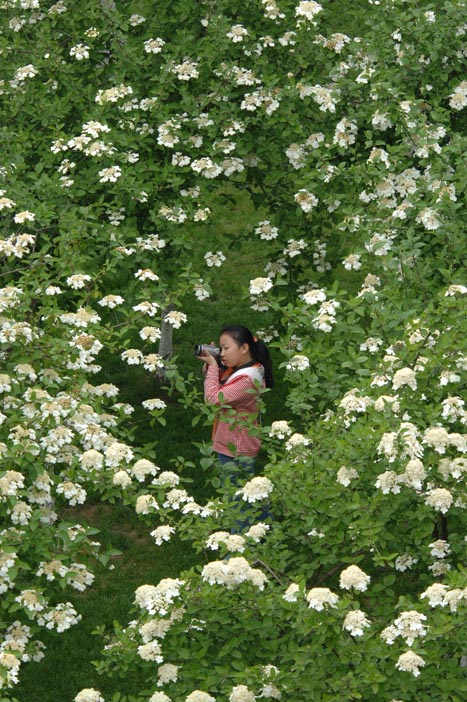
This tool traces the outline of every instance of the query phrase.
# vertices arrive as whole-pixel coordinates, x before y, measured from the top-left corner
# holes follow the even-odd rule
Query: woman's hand
[[[207,370],[207,366],[213,365],[217,366],[217,362],[216,358],[212,355],[208,353],[205,353],[207,354],[201,356],[197,356],[198,360],[204,361],[205,367],[203,370]],[[215,346],[214,342],[211,341],[210,345],[214,347]]]

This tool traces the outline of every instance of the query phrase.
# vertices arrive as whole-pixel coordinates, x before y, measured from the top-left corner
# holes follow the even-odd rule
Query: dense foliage
[[[462,79],[467,51],[464,2],[424,3],[407,0],[371,0],[354,3],[283,0],[148,2],[13,0],[2,2],[1,56],[2,161],[0,171],[2,286],[0,293],[0,448],[2,640],[0,647],[0,673],[4,695],[13,695],[22,662],[41,659],[40,628],[65,631],[81,616],[62,594],[93,584],[92,560],[105,558],[89,527],[65,521],[63,508],[95,499],[132,503],[158,544],[177,532],[199,549],[201,566],[136,590],[135,609],[108,640],[99,669],[114,675],[140,670],[141,701],[251,702],[258,697],[323,702],[342,700],[464,700],[466,691],[464,619],[467,605],[465,570],[466,374],[465,294],[466,81]],[[183,372],[171,356],[172,333],[186,323],[188,305],[206,305],[226,258],[254,248],[258,274],[231,295],[248,299],[258,319],[258,333],[283,355],[280,369],[290,385],[287,416],[264,428],[264,472],[243,484],[212,481],[219,488],[208,504],[198,504],[173,472],[157,466],[157,447],[141,445],[126,424],[135,408],[118,400],[119,387],[101,380],[100,354],[165,378],[174,397],[209,421],[197,379]],[[245,192],[259,214],[251,231],[237,233],[222,251],[210,218],[215,199]],[[164,431],[164,400],[152,396],[142,401],[149,420]],[[102,702],[100,691],[85,688],[76,702]],[[204,470],[216,472],[214,456],[204,450],[198,458]]]

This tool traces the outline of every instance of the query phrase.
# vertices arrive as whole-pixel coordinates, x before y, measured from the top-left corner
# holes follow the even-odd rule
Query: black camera
[[[194,345],[194,355],[199,356],[204,356],[209,354],[215,357],[220,357],[220,349],[214,346],[210,345],[200,344]]]

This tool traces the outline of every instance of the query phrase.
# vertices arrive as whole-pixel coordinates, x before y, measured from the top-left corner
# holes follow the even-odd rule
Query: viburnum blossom
[[[271,279],[267,277],[259,277],[254,279],[250,280],[250,295],[254,296],[256,295],[260,295],[267,292],[273,287],[273,283]]]
[[[187,57],[182,63],[173,65],[172,72],[176,75],[179,80],[184,81],[188,81],[199,76],[198,66],[198,62],[192,60]]]
[[[353,610],[348,612],[346,616],[343,624],[343,628],[347,630],[353,636],[363,636],[364,632],[363,629],[371,625],[369,620],[364,612],[360,610]]]
[[[153,661],[160,664],[163,660],[162,651],[160,644],[154,640],[147,643],[140,645],[137,649],[137,653],[143,660],[148,661]]]
[[[153,38],[144,41],[144,49],[146,53],[159,54],[162,50],[162,49],[166,42],[162,38],[156,37],[158,38],[152,39]]]
[[[169,541],[171,537],[175,532],[174,528],[168,525],[161,525],[149,533],[155,541],[156,545],[161,545],[165,541]]]
[[[366,591],[371,578],[367,575],[356,565],[351,565],[342,572],[340,576],[340,587],[347,590],[354,589],[358,591]]]
[[[229,697],[229,702],[255,702],[256,698],[255,694],[244,685],[238,685],[233,687]]]
[[[426,630],[424,623],[427,618],[424,614],[413,610],[402,612],[395,620],[393,626],[395,630],[395,635],[403,638],[408,646],[412,646],[416,638],[426,636]]]
[[[214,253],[209,251],[204,256],[206,263],[209,267],[220,267],[226,259],[221,251]]]
[[[153,462],[143,458],[136,461],[134,465],[131,467],[130,471],[136,479],[136,480],[143,483],[147,476],[155,476],[159,470],[159,469]]]
[[[110,308],[108,309],[113,309],[118,306],[124,303],[124,299],[119,295],[114,295],[110,294],[105,296],[97,302],[100,306]]]
[[[349,485],[352,480],[358,478],[358,473],[355,469],[351,468],[349,470],[346,466],[341,466],[337,473],[336,480],[345,487]]]
[[[195,690],[188,695],[185,699],[185,702],[216,702],[216,698],[213,697],[209,694],[203,691],[199,690]]]
[[[321,289],[312,289],[301,295],[301,299],[306,303],[310,305],[318,304],[316,303],[320,302],[326,302],[326,292]]]
[[[386,471],[378,475],[375,485],[384,494],[390,494],[388,493],[397,494],[401,491],[400,485],[401,481],[401,477],[394,471]]]
[[[241,495],[244,500],[250,503],[252,503],[266,499],[273,490],[273,483],[266,477],[260,476],[256,476],[246,483],[241,489],[236,492],[236,494]]]
[[[138,495],[135,506],[135,512],[138,514],[146,515],[150,514],[154,511],[159,509],[159,506],[154,496],[149,494],[143,495]]]
[[[449,434],[445,428],[440,426],[426,428],[423,439],[424,443],[430,447],[436,452],[443,455],[450,443],[450,438]]]
[[[187,321],[187,315],[180,311],[169,311],[164,317],[164,321],[172,326],[176,329],[180,328],[182,324]]]
[[[347,270],[358,270],[361,268],[362,264],[360,259],[360,255],[356,254],[349,254],[343,261],[344,268]]]
[[[463,295],[467,294],[467,286],[462,285],[458,284],[453,284],[448,287],[445,293],[445,296],[455,296],[459,294]]]
[[[283,597],[284,600],[290,602],[296,602],[300,593],[300,588],[298,584],[294,583],[292,583],[287,589],[284,594]]]
[[[158,681],[157,685],[160,686],[167,683],[172,682],[176,682],[178,677],[178,671],[179,667],[175,665],[169,663],[165,663],[158,668]]]
[[[421,460],[417,458],[414,458],[409,461],[406,466],[405,471],[401,478],[406,485],[420,491],[422,488],[423,482],[426,477],[426,472],[423,464]]]
[[[295,10],[296,17],[302,17],[313,22],[316,15],[323,10],[322,6],[318,3],[313,0],[301,0]]]
[[[267,240],[272,240],[277,238],[279,232],[277,227],[272,226],[269,220],[265,220],[258,223],[255,229],[255,234],[259,235],[260,239]]]
[[[144,358],[142,352],[138,349],[128,349],[121,353],[121,359],[125,361],[130,365],[138,365],[142,363]]]
[[[132,484],[132,480],[130,476],[126,470],[118,470],[114,475],[112,479],[113,486],[114,485],[125,489]]]
[[[294,196],[295,201],[296,201],[304,212],[308,213],[312,211],[318,204],[318,200],[315,195],[314,195],[305,189],[300,189]]]
[[[90,54],[89,53],[90,47],[84,44],[77,44],[70,49],[69,54],[74,58],[79,61],[89,59]]]
[[[409,650],[404,653],[400,655],[396,664],[396,668],[399,670],[412,673],[416,677],[420,676],[420,672],[419,668],[424,666],[425,662],[422,657],[417,654],[411,650]]]
[[[294,432],[288,439],[286,443],[285,447],[287,451],[291,451],[294,449],[300,449],[307,446],[311,444],[311,439],[298,432]]]
[[[228,589],[232,589],[245,582],[249,582],[262,591],[267,580],[265,575],[259,569],[255,569],[251,567],[246,559],[242,557],[235,557],[225,561],[213,561],[204,566],[202,572],[202,577],[204,581],[211,585],[217,584],[226,586]]]
[[[33,222],[35,219],[35,214],[29,211],[25,210],[14,215],[14,222],[17,223],[25,223],[23,222],[29,221]]]
[[[340,598],[328,588],[324,587],[311,588],[306,596],[309,608],[315,609],[317,611],[322,611],[326,606],[335,607]]]
[[[74,274],[69,276],[66,281],[69,286],[74,289],[81,289],[85,288],[87,282],[91,282],[91,276],[87,274]]]
[[[292,430],[286,420],[277,420],[272,422],[269,433],[269,437],[275,437],[279,439],[284,439],[292,433]]]
[[[242,42],[245,37],[248,36],[248,31],[242,24],[237,24],[232,26],[228,33],[226,35],[233,43],[237,43]]]
[[[219,544],[224,544],[228,551],[232,552],[233,551],[243,552],[245,547],[245,540],[240,534],[231,534],[228,532],[221,531],[213,533],[209,536],[205,543],[206,547],[212,550],[219,550]]]
[[[114,183],[121,177],[122,173],[121,168],[117,165],[111,167],[103,169],[98,172],[99,178],[99,182],[103,183],[110,182]]]
[[[310,362],[308,357],[300,354],[295,354],[297,355],[292,356],[286,366],[287,370],[295,371],[296,370],[301,371],[305,370],[310,366]]]
[[[452,493],[448,489],[444,488],[435,488],[430,490],[425,500],[425,504],[444,514],[446,514],[453,503],[454,499]]]
[[[75,697],[73,702],[104,702],[104,699],[99,691],[93,688],[85,688],[80,691]]]
[[[270,528],[270,525],[261,522],[255,524],[251,526],[245,534],[246,537],[250,538],[254,541],[258,543],[265,536],[267,532]]]
[[[462,81],[454,90],[450,95],[449,105],[452,108],[459,111],[460,110],[467,106],[467,81]]]
[[[430,554],[437,558],[445,558],[450,552],[450,547],[446,540],[439,539],[438,540],[428,545],[431,549]]]
[[[394,390],[397,390],[405,386],[409,386],[412,390],[416,390],[417,386],[416,375],[414,370],[410,368],[403,368],[398,370],[394,374],[392,384]]]
[[[153,398],[145,400],[141,403],[144,408],[150,410],[158,410],[165,409],[167,405],[164,401],[158,398]]]
[[[399,571],[402,572],[409,569],[419,561],[409,554],[402,554],[396,558],[394,568]]]

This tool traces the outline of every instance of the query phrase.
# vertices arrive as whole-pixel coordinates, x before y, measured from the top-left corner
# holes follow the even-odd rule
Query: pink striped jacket
[[[259,437],[251,435],[250,425],[256,426],[258,413],[258,395],[257,391],[258,383],[264,387],[264,370],[261,364],[254,365],[240,368],[229,375],[225,381],[221,383],[222,372],[217,366],[209,365],[205,376],[204,393],[206,402],[219,407],[218,419],[214,422],[213,433],[213,447],[214,451],[230,456],[244,456],[255,457],[260,449],[261,442]]]

